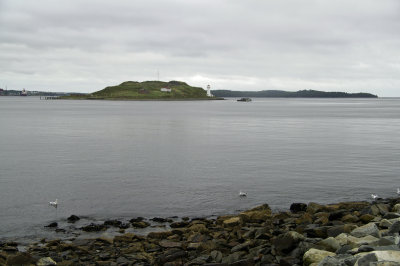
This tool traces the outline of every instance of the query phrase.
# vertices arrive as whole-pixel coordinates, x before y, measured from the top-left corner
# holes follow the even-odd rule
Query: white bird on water
[[[371,194],[372,199],[374,200],[378,198],[378,195],[376,194]]]
[[[58,199],[54,200],[56,201],[51,201],[50,200],[49,205],[54,207],[57,208],[58,204]]]
[[[239,197],[246,197],[247,195],[247,193],[245,192],[239,191]]]

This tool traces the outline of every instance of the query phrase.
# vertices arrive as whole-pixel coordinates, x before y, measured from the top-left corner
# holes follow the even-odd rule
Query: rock
[[[71,215],[71,216],[67,218],[68,223],[74,223],[79,220],[80,220],[80,217],[79,217],[75,215]]]
[[[245,223],[258,223],[266,221],[267,219],[271,217],[271,210],[268,204],[265,204],[254,208],[247,211],[245,211],[239,214],[240,219]]]
[[[328,251],[334,252],[340,248],[340,244],[339,241],[332,237],[329,237],[317,243],[318,245],[322,246]]]
[[[314,238],[325,238],[328,236],[327,232],[330,227],[324,226],[320,226],[316,224],[310,224],[306,226],[305,230],[304,230],[307,236],[307,237]]]
[[[389,228],[392,224],[391,222],[386,219],[382,219],[379,224],[380,227],[383,228]]]
[[[238,217],[233,217],[229,219],[223,221],[223,225],[227,227],[231,227],[236,226],[240,224],[240,218]]]
[[[214,251],[211,251],[210,255],[212,259],[212,261],[217,262],[215,263],[219,263],[223,260],[222,259],[223,256],[221,252],[217,250],[212,250]]]
[[[366,245],[363,245],[359,247],[357,252],[360,253],[365,252],[369,252],[374,251],[374,248],[370,246]]]
[[[307,205],[304,203],[292,203],[290,207],[290,211],[293,213],[304,212],[307,210]]]
[[[327,235],[330,237],[335,237],[341,234],[342,233],[349,233],[354,230],[354,229],[358,227],[354,225],[350,225],[346,224],[347,225],[339,225],[331,227],[327,229]]]
[[[329,256],[333,256],[337,255],[335,253],[323,250],[320,250],[312,248],[306,252],[303,257],[303,265],[308,266],[306,265],[310,265],[314,263],[317,264],[322,261],[325,257]]]
[[[354,266],[359,266],[370,265],[370,263],[375,262],[379,261],[378,260],[377,256],[373,253],[369,253],[363,256],[358,259],[357,260]]]
[[[389,234],[399,233],[400,231],[400,221],[398,221],[394,222],[389,228],[388,233]]]
[[[273,244],[278,252],[287,254],[289,252],[301,241],[305,239],[306,238],[302,235],[294,231],[290,231],[290,232],[280,235],[273,240]]]
[[[389,212],[387,213],[382,217],[385,219],[393,219],[400,218],[400,214],[398,213],[393,212]]]
[[[16,253],[18,254],[8,256],[7,259],[7,265],[31,265],[32,262],[33,264],[33,260],[30,254],[21,252]]]
[[[319,203],[310,202],[308,205],[306,210],[308,213],[315,214],[315,213],[327,210],[327,208],[323,205],[317,204]]]
[[[365,223],[369,223],[371,221],[375,218],[375,216],[370,214],[365,214],[361,216],[360,215],[360,220]]]
[[[375,237],[369,235],[364,237],[359,238],[343,233],[334,238],[340,243],[341,246],[345,245],[349,245],[353,248],[357,248],[361,245],[369,245],[377,242],[379,239]]]
[[[82,230],[88,232],[94,232],[103,231],[107,229],[108,227],[107,225],[101,224],[96,224],[92,223],[88,225],[80,228]]]
[[[149,220],[160,223],[172,222],[172,221],[171,219],[167,219],[159,217],[155,217]]]
[[[169,249],[169,251],[160,255],[156,260],[158,265],[162,265],[166,263],[166,262],[170,262],[178,259],[181,258],[187,257],[187,252],[184,251],[179,249]]]
[[[337,211],[331,212],[328,217],[329,221],[339,220],[345,215],[347,211],[343,210],[339,210]]]
[[[39,259],[36,265],[39,266],[44,266],[57,265],[57,261],[56,263],[52,258],[48,257],[43,258]]]
[[[370,252],[375,254],[379,262],[383,260],[386,261],[390,261],[400,263],[400,251],[396,250],[384,250],[382,251],[376,251]]]
[[[150,223],[144,221],[140,221],[138,222],[131,222],[132,227],[137,228],[145,228],[151,225],[150,224]]]
[[[144,217],[136,217],[138,218],[133,218],[130,220],[129,221],[130,223],[139,222],[143,221],[144,219]]]
[[[167,240],[161,240],[159,243],[160,246],[164,248],[180,248],[182,247],[182,243],[178,242],[171,241]]]
[[[170,227],[173,228],[180,228],[185,227],[189,225],[189,222],[183,221],[179,222],[174,222],[170,224]]]
[[[53,222],[44,227],[47,227],[54,228],[58,226],[58,223],[57,222]]]
[[[248,251],[249,247],[252,243],[253,242],[247,241],[241,244],[239,244],[235,246],[231,249],[231,253],[238,252],[236,251],[241,251],[243,250]]]
[[[345,223],[355,223],[359,221],[359,218],[351,214],[349,214],[345,215],[344,217],[342,217],[341,221]]]
[[[357,259],[351,255],[349,254],[340,254],[333,257],[329,256],[325,257],[318,265],[319,266],[341,266],[354,265]]]
[[[170,231],[164,231],[162,232],[151,232],[148,234],[148,238],[159,239],[164,239],[172,235],[172,232]]]
[[[395,204],[392,209],[393,212],[395,212],[399,213],[400,211],[400,204],[398,203],[399,204]]]
[[[356,237],[363,237],[369,235],[374,236],[378,238],[380,237],[380,233],[378,228],[375,223],[368,223],[368,224],[361,226],[353,230],[350,234]]]

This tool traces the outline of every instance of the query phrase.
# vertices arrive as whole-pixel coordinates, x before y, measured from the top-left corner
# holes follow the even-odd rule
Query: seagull
[[[376,194],[371,194],[372,199],[374,200],[378,198],[378,195]]]
[[[58,204],[58,200],[57,198],[54,202],[50,201],[49,204],[49,205],[54,207],[57,208]]]
[[[400,188],[397,188],[397,194],[400,195]]]
[[[245,192],[240,191],[239,193],[239,197],[246,197],[247,195],[247,193]]]

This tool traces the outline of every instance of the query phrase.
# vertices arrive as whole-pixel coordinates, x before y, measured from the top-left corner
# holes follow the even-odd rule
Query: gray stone
[[[385,219],[391,219],[400,218],[400,214],[398,213],[393,212],[389,212],[387,213],[382,217]]]
[[[380,227],[383,228],[389,228],[392,224],[391,222],[386,219],[382,219],[379,224]]]
[[[325,257],[318,265],[319,266],[347,266],[354,265],[357,259],[351,255],[349,254],[341,254],[337,255],[332,257],[332,256]]]
[[[371,262],[377,262],[378,260],[377,256],[373,253],[369,253],[361,257],[356,261],[355,266],[365,266],[370,265]]]
[[[368,223],[368,224],[361,226],[353,230],[350,234],[356,237],[364,237],[370,235],[378,238],[380,237],[380,233],[378,228],[375,223]]]
[[[388,234],[390,234],[399,233],[400,229],[400,221],[397,221],[393,223],[389,228]]]
[[[210,254],[213,261],[219,263],[220,263],[222,259],[222,255],[223,256],[221,252],[216,250],[213,250]]]
[[[372,247],[367,245],[363,245],[359,247],[357,252],[360,253],[365,252],[369,252],[374,251],[374,247]]]
[[[337,254],[328,251],[320,250],[312,248],[306,252],[303,257],[303,264],[306,266],[307,266],[314,263],[318,263],[322,261],[325,257],[330,256],[334,256]]]
[[[317,243],[318,245],[322,246],[327,250],[333,252],[334,252],[340,248],[340,243],[335,238],[331,237],[329,237]]]
[[[248,250],[248,249],[251,244],[251,242],[249,241],[247,241],[243,243],[235,246],[231,249],[231,253],[232,253],[243,250]]]

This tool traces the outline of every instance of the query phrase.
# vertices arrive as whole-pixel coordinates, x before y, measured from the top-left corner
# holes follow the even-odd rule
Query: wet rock
[[[67,218],[68,223],[74,223],[79,220],[80,220],[80,217],[79,217],[75,215],[71,215],[71,216]]]
[[[57,222],[53,222],[49,224],[44,227],[54,228],[58,226],[58,223]]]
[[[159,217],[155,217],[149,220],[160,223],[172,222],[172,220],[170,219],[163,218]]]
[[[180,228],[185,227],[189,225],[189,222],[182,221],[180,222],[174,222],[170,224],[170,227],[173,228]]]
[[[136,222],[132,222],[132,219],[131,222],[132,227],[137,228],[145,228],[151,225],[150,224],[150,223],[143,221]]]
[[[118,220],[108,220],[104,222],[104,225],[108,226],[119,227],[122,225],[122,222]]]
[[[86,232],[94,232],[105,231],[108,227],[107,225],[101,224],[96,224],[92,223],[88,225],[80,228],[82,230]]]
[[[268,204],[264,204],[264,205],[259,206],[249,210],[240,213],[239,216],[242,221],[246,223],[258,223],[266,221],[267,219],[271,217],[271,210]]]
[[[132,218],[129,222],[133,223],[136,222],[140,222],[144,220],[144,217],[139,217],[135,218]]]
[[[290,207],[290,211],[294,213],[303,212],[305,212],[307,209],[307,204],[303,203],[292,203]]]
[[[13,253],[18,252],[18,248],[14,246],[4,246],[2,249],[3,251],[9,253]]]

